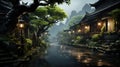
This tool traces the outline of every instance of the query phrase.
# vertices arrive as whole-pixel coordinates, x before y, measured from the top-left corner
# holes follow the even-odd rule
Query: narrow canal
[[[107,60],[109,59],[110,59],[110,58],[106,56],[106,57],[102,55],[104,54],[92,52],[92,50],[90,49],[82,48],[70,47],[72,46],[59,45],[56,43],[51,43],[50,47],[45,51],[46,54],[42,57],[37,56],[39,57],[37,57],[28,64],[30,66],[24,66],[24,65],[21,67],[97,67],[95,66],[99,67],[103,66],[108,67],[117,67],[113,65],[111,61]]]
[[[92,52],[92,50],[84,48],[77,48],[69,46],[61,45],[57,45],[56,43],[52,43],[54,44],[51,44],[51,48],[50,46],[47,51],[47,56],[46,54],[45,59],[51,66],[52,67],[85,67],[89,66],[87,67],[94,66],[112,66],[110,63],[103,59],[102,58],[101,56],[103,55],[99,53],[100,54],[94,54],[96,53]]]

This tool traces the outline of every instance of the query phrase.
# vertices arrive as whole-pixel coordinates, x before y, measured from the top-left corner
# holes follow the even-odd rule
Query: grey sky
[[[90,3],[94,3],[99,0],[71,0],[71,4],[69,5],[65,4],[65,3],[60,5],[61,8],[64,9],[68,16],[69,14],[70,16],[71,11],[73,10],[80,11],[85,4],[88,3],[88,4]],[[23,0],[21,1],[28,2],[32,2],[32,0]]]
[[[78,11],[82,10],[82,8],[87,2],[88,4],[91,3],[91,4],[96,2],[97,1],[99,0],[71,0],[71,4],[69,5],[65,4],[65,3],[59,6],[64,9],[67,14],[70,15],[71,11],[74,10]]]

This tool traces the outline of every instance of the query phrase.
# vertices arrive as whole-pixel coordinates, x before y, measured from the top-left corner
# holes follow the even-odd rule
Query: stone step
[[[29,60],[21,59],[15,59],[13,60],[0,61],[0,66],[1,64],[4,65],[14,63],[25,62]]]
[[[106,52],[103,50],[98,50],[99,52],[104,53]]]
[[[6,52],[6,51],[0,48],[0,53],[2,53]]]
[[[0,61],[12,60],[15,58],[12,57],[0,57]]]
[[[16,63],[21,61],[15,60],[8,60],[6,61],[0,61],[0,64],[7,64],[10,63],[8,64],[12,63]]]
[[[4,63],[13,61],[17,58],[13,57],[13,55],[11,54],[7,51],[3,49],[0,49],[0,63]]]
[[[10,53],[4,50],[0,49],[0,57],[4,56],[8,56],[11,55]]]
[[[25,59],[19,59],[18,61],[18,57],[15,55],[14,54],[14,53],[9,52],[11,51],[6,50],[6,48],[1,48],[4,46],[0,45],[0,67],[1,67],[1,64],[6,64],[4,65],[9,64],[15,63],[18,62],[16,63],[23,61],[25,61]]]
[[[0,57],[6,57],[10,55],[11,54],[5,53],[0,53]]]

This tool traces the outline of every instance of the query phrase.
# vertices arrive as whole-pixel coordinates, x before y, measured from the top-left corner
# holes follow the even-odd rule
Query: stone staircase
[[[10,51],[6,50],[6,48],[3,47],[3,46],[1,46],[1,44],[0,44],[0,67],[9,67],[10,66],[10,67],[14,67],[13,65],[18,64],[20,60],[19,61],[17,57],[14,56],[14,54],[11,53]],[[11,66],[12,65],[12,66]]]
[[[10,51],[6,51],[3,47],[0,46],[0,66],[1,66],[5,67],[3,66],[14,64],[12,63],[16,62],[16,61],[17,57],[16,59],[14,56],[11,56],[13,55],[8,52]]]

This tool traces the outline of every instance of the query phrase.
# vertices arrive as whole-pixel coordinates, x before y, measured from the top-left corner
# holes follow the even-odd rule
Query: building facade
[[[114,19],[115,18],[111,16],[110,13],[111,12],[116,9],[120,9],[120,0],[99,0],[99,1],[93,4],[89,4],[96,9],[95,10],[93,13],[86,13],[86,14],[80,22],[79,25],[81,26],[81,30],[85,30],[81,33],[88,31],[86,32],[95,33],[99,33],[103,31],[104,32],[114,32],[120,30],[119,26],[118,28],[120,22],[119,22]]]

